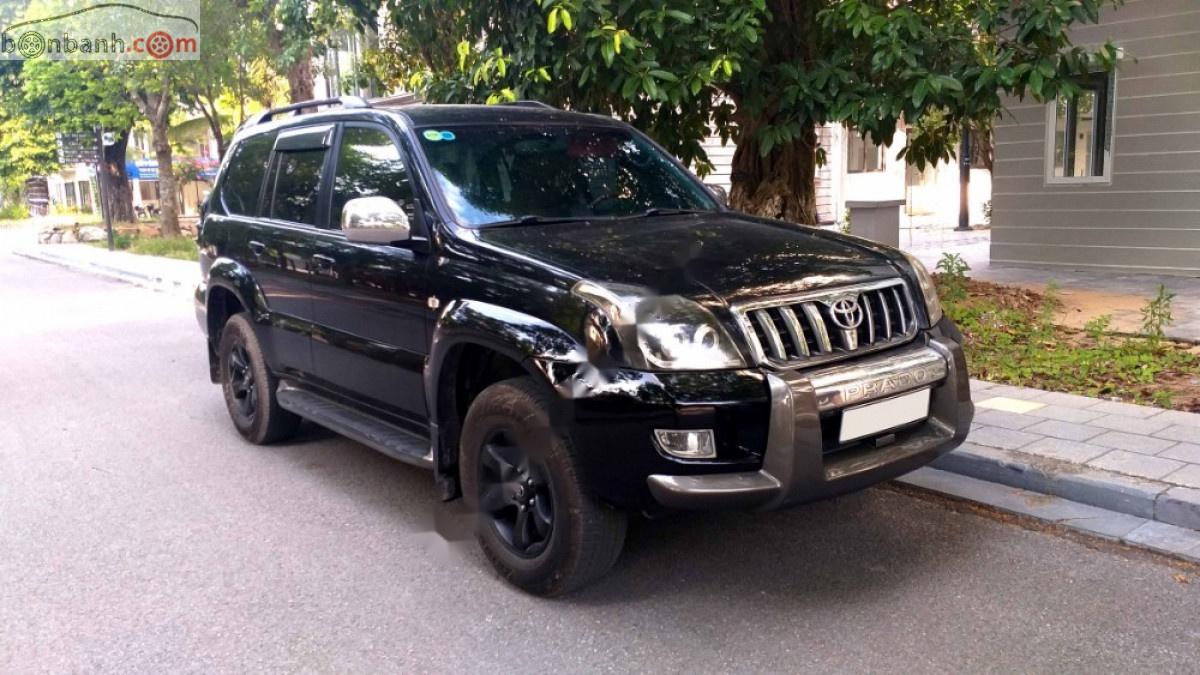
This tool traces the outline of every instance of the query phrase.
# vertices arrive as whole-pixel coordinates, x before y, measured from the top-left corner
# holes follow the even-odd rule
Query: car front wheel
[[[556,596],[575,590],[601,577],[614,565],[625,539],[627,515],[597,502],[579,478],[571,440],[552,426],[550,412],[555,404],[553,393],[541,390],[531,378],[520,377],[493,384],[476,397],[467,414],[461,438],[461,478],[466,505],[478,516],[478,537],[483,550],[500,574],[513,584],[537,595]]]

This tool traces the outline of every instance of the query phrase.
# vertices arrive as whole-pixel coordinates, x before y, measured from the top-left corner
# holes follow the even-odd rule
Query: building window
[[[874,143],[871,139],[865,138],[860,134],[849,128],[848,131],[847,170],[850,173],[876,172],[885,170],[885,148]]]
[[[1046,170],[1048,182],[1107,182],[1110,177],[1114,94],[1114,82],[1112,73],[1093,73],[1079,80],[1080,91],[1073,95],[1060,95],[1054,103],[1048,105]]]

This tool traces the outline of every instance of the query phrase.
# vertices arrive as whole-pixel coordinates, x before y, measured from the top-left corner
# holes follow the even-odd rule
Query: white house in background
[[[95,170],[90,164],[63,165],[57,173],[47,176],[47,186],[51,204],[63,208],[82,213],[93,213],[98,207],[98,190],[95,184]]]
[[[904,129],[897,130],[890,147],[880,147],[841,125],[824,125],[818,131],[818,139],[826,154],[826,164],[818,169],[816,177],[817,212],[819,224],[832,224],[843,219],[847,202],[905,200],[901,227],[954,227],[958,223],[959,171],[955,162],[929,166],[922,172],[896,156],[908,140]],[[985,168],[973,167],[971,171],[970,198],[970,221],[973,226],[985,223],[985,204],[991,199],[991,173]],[[713,137],[704,144],[716,171],[704,180],[729,188],[734,144],[722,145],[719,138]]]

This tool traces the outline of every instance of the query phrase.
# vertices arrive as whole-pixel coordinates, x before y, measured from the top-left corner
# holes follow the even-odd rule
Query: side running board
[[[396,426],[392,425],[312,392],[291,386],[285,382],[281,382],[277,395],[278,405],[287,410],[400,461],[431,469],[434,465],[430,442]]]

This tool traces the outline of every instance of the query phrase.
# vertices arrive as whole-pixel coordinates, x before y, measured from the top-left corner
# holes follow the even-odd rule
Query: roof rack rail
[[[516,101],[508,102],[502,104],[502,105],[540,108],[544,109],[557,110],[555,107],[543,102],[535,100],[520,100]]]
[[[372,108],[371,104],[359,96],[341,96],[332,98],[303,101],[280,107],[268,109],[247,119],[244,126],[248,127],[264,123],[271,120],[278,114],[323,106],[332,106],[339,105],[345,108]]]

